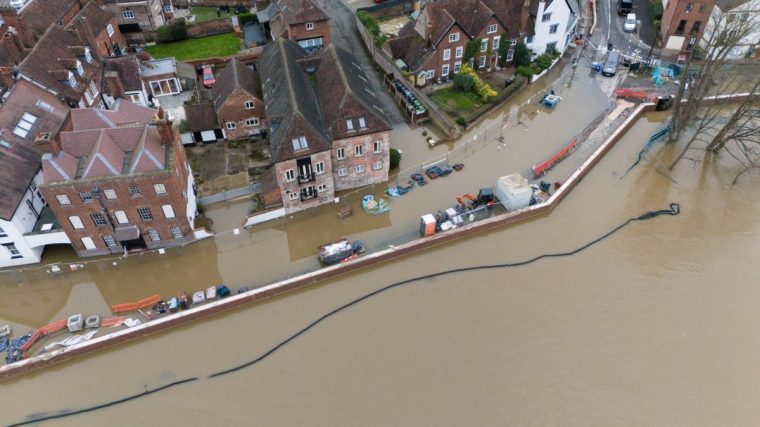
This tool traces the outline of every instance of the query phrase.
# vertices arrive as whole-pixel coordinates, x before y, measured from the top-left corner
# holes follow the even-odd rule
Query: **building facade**
[[[756,29],[743,36],[726,54],[726,58],[732,60],[747,59],[751,58],[760,59],[760,0],[718,0],[706,26],[704,34],[699,43],[705,48],[708,40],[719,35],[723,31],[730,30],[734,22],[739,23],[743,27]]]
[[[70,116],[59,139],[52,142],[42,157],[43,183],[40,188],[56,218],[79,256],[90,256],[179,245],[193,241],[196,204],[192,173],[185,156],[184,150],[163,111],[159,110],[151,123],[143,124],[146,115],[156,111],[125,102],[120,113],[111,113],[109,120],[98,123],[98,117],[107,114],[106,110],[79,117]],[[118,119],[126,122],[116,125],[113,119]]]
[[[285,38],[297,42],[301,47],[310,52],[314,52],[331,43],[329,17],[311,0],[274,0],[263,10],[257,14],[260,23],[268,27],[272,39]]]
[[[234,57],[217,76],[217,81],[213,88],[213,94],[214,110],[217,117],[219,128],[223,129],[227,139],[231,140],[244,138],[259,134],[266,129],[266,119],[263,98],[261,91],[261,83],[257,74]]]
[[[169,19],[165,15],[164,11],[165,7],[162,0],[102,0],[103,5],[113,13],[116,19],[118,27],[123,34],[128,44],[141,44],[145,42],[143,31],[155,31]],[[173,15],[173,7],[168,3],[167,12]]]
[[[680,59],[685,59],[685,55],[689,54],[701,38],[715,5],[715,0],[666,0],[664,4],[664,10],[661,22],[661,35],[663,42],[663,49],[671,52],[682,53]]]
[[[555,50],[562,54],[574,37],[579,13],[579,7],[575,0],[549,0],[535,2],[535,23],[534,34],[525,38],[526,46],[532,50],[535,55],[540,55],[547,51]]]

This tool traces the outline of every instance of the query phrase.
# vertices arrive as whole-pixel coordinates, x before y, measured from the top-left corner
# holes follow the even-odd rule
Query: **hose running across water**
[[[504,263],[472,266],[447,270],[415,277],[387,285],[357,298],[321,316],[256,358],[245,363],[209,375],[208,378],[214,378],[230,374],[259,363],[290,342],[294,340],[325,320],[361,302],[392,289],[424,280],[459,273],[490,269],[517,267],[533,263],[545,258],[554,258],[574,255],[590,247],[611,236],[633,222],[649,220],[662,215],[674,216],[680,214],[680,205],[676,203],[670,203],[669,208],[665,209],[646,212],[636,217],[631,218],[599,237],[573,250],[565,252],[543,254],[526,260],[510,263]],[[93,406],[76,410],[68,410],[54,414],[38,416],[32,415],[23,421],[9,425],[9,427],[22,426],[87,413],[117,405],[144,397],[187,383],[197,381],[199,377],[192,377],[170,383],[163,386],[147,390],[124,398]]]

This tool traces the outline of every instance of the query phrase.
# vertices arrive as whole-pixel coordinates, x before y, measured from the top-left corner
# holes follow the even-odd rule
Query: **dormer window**
[[[91,52],[89,48],[90,47],[85,47],[85,52],[84,56],[87,63],[91,63],[93,59]]]
[[[70,71],[68,71],[67,79],[66,84],[71,87],[74,88],[76,85],[76,80],[74,74]]]
[[[76,64],[76,68],[77,72],[80,76],[83,76],[84,74],[84,70],[81,61],[77,60]]]
[[[348,131],[352,131],[353,129],[353,123],[352,119],[347,119],[346,122],[346,126]]]
[[[246,101],[244,105],[245,109],[253,109],[255,106],[254,101]]]
[[[292,143],[294,151],[298,151],[303,150],[308,148],[307,140],[306,140],[305,136],[300,136],[300,137],[292,139]]]
[[[307,31],[310,31],[314,29],[314,26],[313,22],[307,22],[305,25]]]
[[[360,129],[365,129],[366,127],[365,118],[363,117],[358,118],[359,124]]]

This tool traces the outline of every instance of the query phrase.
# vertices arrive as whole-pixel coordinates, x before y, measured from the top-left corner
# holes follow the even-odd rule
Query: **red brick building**
[[[280,38],[266,47],[259,63],[273,166],[262,179],[264,198],[266,206],[283,205],[288,213],[334,201],[336,190],[374,184],[387,180],[389,165],[390,127],[372,93],[367,90],[365,72],[353,64],[351,54],[330,45],[317,56],[310,56],[294,42]]]
[[[469,63],[475,69],[491,69],[497,66],[499,45],[505,42],[516,43],[531,31],[528,21],[529,8],[523,8],[523,1],[517,0],[443,0],[423,4],[417,19],[411,21],[399,32],[399,36],[389,41],[387,47],[394,58],[402,59],[409,70],[414,73],[417,86],[423,86],[432,80],[446,80],[458,72],[462,64],[467,42],[476,39],[482,40],[479,49]],[[500,40],[506,31],[508,40]]]
[[[689,53],[700,40],[709,20],[715,4],[715,0],[668,0],[661,21],[661,34],[664,50],[683,53]]]
[[[272,39],[284,38],[295,41],[303,48],[310,52],[318,50],[330,44],[330,34],[329,17],[311,0],[275,0],[266,8],[257,14],[259,21],[269,26]]]
[[[231,140],[243,138],[259,134],[266,128],[266,120],[261,90],[261,83],[257,74],[234,57],[216,77],[216,82],[213,88],[213,95],[214,109],[219,127],[224,131],[226,138]]]
[[[37,143],[43,153],[42,160],[43,184],[39,187],[63,230],[65,231],[79,256],[90,256],[178,245],[194,240],[193,224],[196,213],[196,205],[191,172],[184,150],[163,112],[146,108],[120,99],[113,110],[80,109],[71,111],[58,138],[40,134]]]

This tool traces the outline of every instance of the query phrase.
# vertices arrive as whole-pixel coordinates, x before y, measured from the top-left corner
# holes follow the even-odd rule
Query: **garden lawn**
[[[191,15],[195,15],[195,22],[202,22],[230,16],[231,14],[226,13],[222,12],[220,16],[217,16],[215,7],[192,7]]]
[[[451,87],[447,87],[434,92],[433,98],[438,105],[445,111],[449,111],[449,105],[452,100],[455,102],[457,112],[461,114],[469,112],[483,104],[478,95],[473,92],[463,92],[456,90]]]
[[[181,61],[231,55],[237,53],[241,47],[241,40],[233,33],[228,33],[201,38],[189,39],[178,42],[158,44],[152,46],[148,46],[144,49],[155,58],[175,57],[176,59]]]

